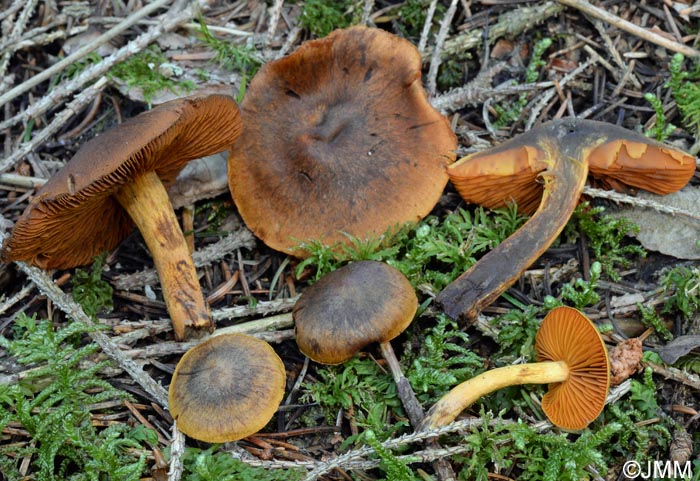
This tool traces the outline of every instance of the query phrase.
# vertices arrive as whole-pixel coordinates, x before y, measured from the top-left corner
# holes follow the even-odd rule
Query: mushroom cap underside
[[[577,430],[582,429],[599,416],[604,407],[610,385],[610,368],[607,349],[595,325],[578,310],[564,306],[553,309],[545,318],[536,337],[537,361],[565,361],[569,367],[570,375],[566,381],[550,384],[549,390],[542,399],[542,408],[549,419],[556,425],[566,429]]]
[[[132,179],[146,172],[155,171],[166,187],[173,182],[182,168],[192,159],[209,155],[229,148],[235,141],[241,130],[238,106],[231,97],[222,95],[204,96],[197,96],[173,100],[136,116],[88,141],[62,169],[58,172],[39,190],[15,225],[11,235],[4,243],[0,256],[3,262],[22,260],[43,268],[67,268],[90,263],[95,255],[112,249],[133,229],[133,221],[111,195]]]
[[[297,343],[301,352],[314,361],[325,364],[338,364],[346,361],[370,343],[389,341],[401,334],[412,321],[418,306],[417,296],[412,286],[402,273],[387,264],[375,261],[357,261],[340,268],[326,275],[306,290],[294,306],[293,313]]]
[[[547,168],[541,147],[543,142],[556,137],[556,131],[563,127],[580,131],[579,139],[599,142],[598,146],[591,145],[587,158],[590,174],[611,188],[622,191],[627,186],[640,188],[662,195],[678,190],[688,183],[695,170],[695,159],[682,151],[650,139],[639,133],[609,123],[580,119],[564,119],[546,123],[511,139],[493,148],[466,156],[448,167],[450,180],[463,198],[468,202],[494,209],[504,207],[508,202],[515,201],[522,212],[531,213],[538,207],[543,188],[542,183],[537,181],[539,174]]]
[[[235,202],[247,226],[270,247],[302,258],[308,254],[296,248],[299,243],[314,240],[328,245],[349,240],[343,233],[362,238],[381,235],[389,228],[421,219],[435,206],[447,182],[446,166],[454,160],[457,142],[446,118],[430,105],[421,83],[421,60],[417,49],[407,41],[380,29],[354,27],[333,32],[325,38],[304,43],[291,55],[263,66],[253,79],[241,104],[243,133],[229,156],[229,185]]]
[[[277,410],[284,394],[286,379],[284,366],[280,358],[266,342],[244,334],[224,334],[213,336],[186,352],[179,362],[173,375],[169,389],[169,409],[180,430],[192,438],[207,442],[226,442],[241,439],[257,432],[267,424]]]

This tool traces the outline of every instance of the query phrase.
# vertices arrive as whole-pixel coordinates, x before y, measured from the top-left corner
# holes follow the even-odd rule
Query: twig
[[[28,91],[42,82],[50,78],[81,59],[101,45],[107,42],[132,26],[146,16],[168,4],[172,0],[157,0],[148,3],[143,7],[103,34],[98,37],[93,41],[81,47],[77,51],[61,60],[50,67],[33,76],[29,79],[11,90],[0,97],[0,107],[10,101]]]
[[[698,213],[675,207],[662,204],[651,200],[634,197],[614,191],[600,189],[584,186],[583,194],[588,196],[610,200],[615,202],[628,204],[633,206],[647,208],[651,209],[674,216],[681,216],[686,217],[695,221],[700,221],[700,216]]]
[[[450,5],[441,22],[439,31],[436,37],[436,41],[433,53],[431,58],[427,81],[427,87],[428,95],[432,97],[435,95],[437,88],[437,76],[439,67],[442,61],[441,55],[445,41],[450,29],[451,23],[456,11],[458,0],[452,0]]]
[[[35,8],[38,0],[28,0],[25,4],[23,9],[18,19],[15,20],[12,31],[8,37],[7,42],[12,43],[16,43],[25,27],[27,22]],[[0,77],[4,77],[12,52],[13,51],[5,52],[0,60]]]
[[[0,123],[0,131],[12,126],[22,121],[39,116],[55,106],[60,101],[82,87],[85,84],[107,73],[114,65],[139,52],[163,34],[192,19],[196,14],[199,8],[204,8],[207,4],[207,0],[195,0],[188,7],[181,11],[169,11],[158,24],[134,39],[102,61],[87,68],[79,75],[73,79],[56,87],[49,93],[15,116]],[[5,160],[0,163],[0,172],[7,170],[9,163]]]
[[[10,155],[0,162],[0,172],[6,170],[14,165],[35,150],[57,132],[73,117],[79,114],[87,104],[93,101],[95,97],[101,94],[102,89],[107,85],[107,77],[102,77],[93,84],[82,91],[58,114],[54,116],[51,122],[43,129],[34,135],[30,141],[25,142]]]
[[[168,473],[168,481],[179,481],[181,478],[184,471],[184,465],[182,457],[184,455],[186,446],[186,440],[185,436],[177,427],[177,421],[174,421],[172,428],[172,438],[170,446],[170,461]]]
[[[700,51],[693,48],[669,39],[650,30],[638,26],[633,23],[623,19],[603,9],[592,5],[587,0],[557,0],[562,4],[579,10],[586,14],[608,23],[640,38],[675,52],[681,53],[688,57],[700,57]]]
[[[530,130],[536,121],[543,107],[550,101],[553,96],[557,94],[557,88],[552,88],[542,94],[533,107],[531,111],[527,122],[525,126],[525,130]],[[595,62],[595,59],[590,59],[581,64],[575,69],[563,77],[559,82],[559,86],[562,87],[575,78],[589,67]]]
[[[4,299],[0,307],[0,315],[4,314],[4,313],[18,302],[29,294],[35,286],[31,283],[23,287],[20,291],[16,293],[8,299]]]
[[[361,19],[361,25],[368,25],[370,17],[375,4],[375,0],[364,0],[363,5],[363,9]]]
[[[94,331],[89,334],[93,341],[97,343],[103,352],[115,362],[122,369],[126,372],[160,405],[167,408],[168,404],[168,395],[166,390],[148,374],[135,362],[124,354],[109,337],[100,331]],[[98,325],[93,319],[86,315],[81,306],[57,286],[46,272],[40,269],[21,262],[15,262],[18,266],[54,304],[70,318],[87,325]]]
[[[254,247],[255,239],[252,233],[247,229],[241,228],[218,241],[194,252],[192,256],[195,266],[200,267],[207,265],[224,257],[237,249],[244,248],[250,248]],[[118,276],[113,280],[114,288],[121,290],[127,290],[139,287],[156,282],[158,278],[157,272],[154,268],[144,269],[144,270],[128,274]]]
[[[267,44],[271,43],[274,38],[279,22],[281,15],[284,0],[276,0],[270,10],[270,16],[268,25],[267,38]]]
[[[432,0],[430,4],[426,13],[426,16],[419,42],[418,47],[419,52],[423,55],[425,51],[429,36],[435,11],[437,6],[437,0]]]
[[[555,2],[549,1],[530,7],[522,6],[505,13],[500,16],[497,23],[489,28],[487,41],[491,42],[503,36],[515,36],[522,32],[529,30],[547,19],[560,13],[564,8]],[[459,55],[480,45],[484,39],[484,29],[473,29],[453,37],[445,42],[443,55]]]

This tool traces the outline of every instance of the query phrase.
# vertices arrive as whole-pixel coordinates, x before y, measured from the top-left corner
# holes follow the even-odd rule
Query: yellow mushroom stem
[[[570,371],[565,361],[548,361],[542,362],[507,366],[485,372],[458,385],[441,398],[428,412],[420,425],[418,432],[436,428],[450,423],[464,410],[480,398],[492,392],[508,386],[526,384],[546,384],[566,381],[569,377]]]
[[[186,327],[209,328],[213,327],[209,310],[202,293],[195,267],[166,190],[156,173],[150,172],[140,176],[131,183],[124,186],[116,193],[115,197],[121,205],[129,214],[141,233],[151,253],[160,281],[166,306],[172,320],[175,339],[184,340]]]

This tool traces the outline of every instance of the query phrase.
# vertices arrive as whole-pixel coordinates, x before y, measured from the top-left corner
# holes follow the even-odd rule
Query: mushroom
[[[345,362],[370,343],[377,342],[396,382],[399,396],[414,427],[422,417],[422,410],[408,381],[403,374],[390,343],[410,325],[417,310],[418,302],[414,289],[402,273],[385,263],[374,261],[357,261],[342,267],[326,275],[301,294],[292,311],[295,327],[296,342],[302,353],[317,363],[333,365]]]
[[[564,429],[575,430],[583,429],[601,413],[606,401],[610,383],[610,367],[606,347],[595,325],[578,310],[564,306],[553,308],[545,317],[536,336],[537,363],[512,365],[487,371],[458,385],[441,398],[428,412],[420,426],[420,430],[428,430],[450,423],[465,409],[482,396],[507,386],[526,384],[549,384],[548,392],[542,397],[542,409],[552,423]]]
[[[229,157],[229,186],[241,216],[249,228],[271,248],[299,257],[309,254],[297,247],[304,242],[317,241],[330,245],[349,241],[345,234],[363,238],[381,235],[390,228],[409,222],[416,222],[429,213],[440,197],[447,182],[446,166],[454,160],[457,142],[446,118],[430,105],[421,83],[421,61],[419,51],[408,41],[380,29],[359,26],[333,32],[325,38],[306,42],[290,55],[264,65],[252,80],[241,105],[243,133]]]
[[[604,184],[619,191],[625,191],[628,185],[662,195],[677,191],[687,184],[695,170],[695,158],[672,147],[655,141],[641,134],[613,124],[583,119],[569,119],[553,123],[566,122],[577,128],[599,133],[602,143],[588,154],[590,175]],[[528,131],[497,147],[466,156],[448,167],[450,180],[465,201],[492,209],[504,207],[508,201],[515,201],[520,212],[531,213],[535,211],[542,196],[543,186],[537,182],[538,175],[548,167],[542,160],[537,138],[541,135],[541,128],[551,128],[551,123],[544,126]]]
[[[487,254],[440,293],[436,299],[450,317],[469,323],[474,321],[478,313],[517,280],[521,273],[544,252],[564,228],[581,195],[589,169],[604,173],[606,180],[616,179],[661,193],[673,188],[679,188],[692,176],[696,161],[690,156],[622,128],[600,122],[576,119],[565,119],[547,123],[520,135],[492,149],[463,158],[448,168],[451,180],[464,199],[492,208],[500,207],[510,198],[529,211],[540,202],[531,218],[515,233]],[[663,169],[654,174],[648,164],[660,161]]]
[[[64,269],[90,263],[95,255],[115,247],[137,225],[150,251],[160,278],[164,298],[173,323],[175,339],[183,340],[186,326],[211,328],[212,324],[208,308],[203,297],[194,265],[165,189],[174,182],[179,172],[191,160],[230,148],[240,133],[240,116],[235,102],[230,96],[212,95],[189,97],[168,102],[128,120],[87,142],[64,167],[39,190],[15,225],[0,251],[0,258],[3,262],[24,261],[45,269]]]
[[[192,438],[211,443],[234,441],[256,433],[268,423],[280,405],[284,393],[286,378],[284,364],[271,346],[263,341],[245,334],[223,334],[212,336],[186,352],[177,364],[169,389],[169,409],[180,430]]]

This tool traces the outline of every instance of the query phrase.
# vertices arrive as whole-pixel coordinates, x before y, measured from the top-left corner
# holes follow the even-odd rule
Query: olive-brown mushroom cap
[[[435,206],[447,182],[446,166],[454,160],[457,143],[447,119],[430,105],[421,83],[421,60],[418,50],[407,41],[380,29],[354,27],[336,31],[322,39],[306,42],[290,55],[264,65],[253,79],[241,104],[243,132],[229,158],[229,185],[235,202],[247,226],[270,247],[302,258],[306,253],[295,248],[299,243],[314,240],[329,245],[347,241],[346,233],[362,238],[380,235],[393,226],[420,220]]]
[[[277,410],[284,394],[286,379],[284,366],[280,358],[266,342],[245,334],[223,334],[213,336],[186,352],[178,363],[169,388],[169,409],[179,429],[190,437],[206,442],[217,443],[238,440],[257,432],[267,424]]]
[[[325,364],[338,364],[348,360],[367,345],[373,342],[387,342],[401,334],[412,321],[418,306],[417,296],[410,283],[401,272],[385,263],[374,261],[357,261],[340,268],[324,276],[301,295],[293,310],[297,343],[301,352],[314,361]]]
[[[695,171],[695,159],[686,153],[619,126],[602,122],[582,119],[565,119],[544,124],[511,139],[494,148],[466,156],[448,167],[450,180],[465,201],[493,209],[505,206],[507,202],[515,201],[522,212],[531,213],[535,211],[542,195],[542,184],[536,181],[538,176],[548,166],[539,160],[541,156],[538,147],[540,135],[546,134],[554,122],[570,122],[586,132],[598,132],[603,143],[591,150],[588,158],[590,174],[608,187],[622,192],[628,186],[640,188],[661,195],[676,191],[685,186]]]
[[[587,317],[577,310],[569,307],[562,307],[550,312],[543,321],[536,337],[537,361],[565,361],[571,373],[566,381],[551,384],[548,391],[542,399],[542,408],[549,419],[556,425],[566,429],[577,430],[582,429],[599,416],[605,405],[610,383],[610,368],[607,349],[596,327]]]
[[[0,251],[0,259],[4,262],[19,260],[44,268],[67,268],[90,263],[95,255],[114,248],[134,227],[133,221],[112,195],[134,178],[146,172],[155,171],[167,188],[174,181],[180,171],[190,160],[225,150],[234,143],[241,130],[238,106],[231,97],[222,95],[187,97],[170,101],[130,119],[90,140],[77,152],[73,158],[40,189],[16,224]]]

